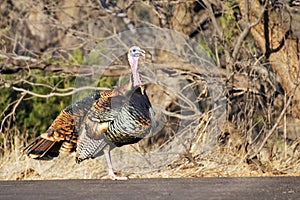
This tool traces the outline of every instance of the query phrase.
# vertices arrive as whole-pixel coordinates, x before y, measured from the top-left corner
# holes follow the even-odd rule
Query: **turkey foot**
[[[105,147],[104,150],[103,149],[105,155],[108,167],[109,172],[108,175],[103,177],[102,179],[120,180],[128,180],[128,177],[120,177],[116,175],[115,174],[113,170],[113,169],[110,156],[110,147],[109,145]]]
[[[109,174],[101,178],[101,179],[105,179],[118,180],[128,180],[129,178],[125,176],[124,177],[115,175],[114,173],[111,174],[110,172]]]

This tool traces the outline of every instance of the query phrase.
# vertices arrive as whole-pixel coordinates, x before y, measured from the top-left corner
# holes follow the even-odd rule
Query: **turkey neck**
[[[137,69],[138,67],[138,59],[140,58],[136,57],[133,57],[132,63],[130,63],[131,65],[132,74],[133,82],[133,86],[134,88],[138,86],[141,86],[142,85],[139,74]]]

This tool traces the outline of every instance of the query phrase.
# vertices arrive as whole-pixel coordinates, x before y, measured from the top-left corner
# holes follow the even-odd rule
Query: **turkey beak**
[[[138,56],[145,56],[145,51],[141,49],[137,52]]]

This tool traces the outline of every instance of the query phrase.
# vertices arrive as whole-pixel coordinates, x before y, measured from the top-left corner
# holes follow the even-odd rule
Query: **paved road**
[[[182,200],[189,199],[276,199],[300,199],[300,177],[262,177],[260,178],[218,178],[164,179],[133,179],[126,181],[96,180],[60,180],[38,181],[0,181],[0,199],[17,200],[61,199],[66,200],[119,199],[123,199],[130,200],[137,199],[141,200],[146,199],[178,199]]]

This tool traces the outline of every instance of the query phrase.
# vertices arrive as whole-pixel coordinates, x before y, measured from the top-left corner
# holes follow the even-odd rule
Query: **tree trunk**
[[[291,25],[295,19],[288,11],[289,7],[287,5],[277,8],[269,4],[260,23],[251,29],[251,33],[257,45],[261,49],[272,68],[279,78],[279,80],[287,95],[293,95],[291,93],[295,87],[297,87],[299,83],[299,39],[295,36],[291,30]],[[239,0],[240,9],[244,20],[248,12],[249,23],[256,21],[263,8],[263,6],[259,0],[254,0],[244,3],[248,0]],[[295,117],[300,118],[300,89],[298,86],[293,98],[291,109],[291,114]],[[249,8],[246,8],[247,4]]]

